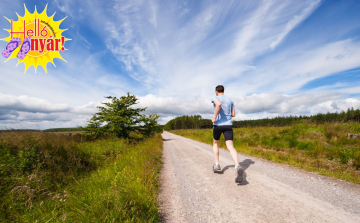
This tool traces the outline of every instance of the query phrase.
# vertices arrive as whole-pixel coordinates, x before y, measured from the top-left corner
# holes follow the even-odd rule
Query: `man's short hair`
[[[224,93],[224,86],[223,85],[219,85],[217,86],[216,87],[216,91],[220,93]]]

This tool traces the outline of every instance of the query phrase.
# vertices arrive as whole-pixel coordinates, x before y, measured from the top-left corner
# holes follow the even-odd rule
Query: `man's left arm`
[[[235,106],[232,100],[231,102],[231,117],[235,117]]]

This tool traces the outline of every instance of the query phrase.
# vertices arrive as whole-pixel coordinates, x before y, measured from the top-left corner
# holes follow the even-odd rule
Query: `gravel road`
[[[236,184],[234,180],[234,165],[228,150],[220,150],[220,163],[222,170],[213,174],[212,167],[214,160],[212,146],[166,132],[163,135],[164,151],[163,158],[164,164],[161,175],[161,191],[159,197],[159,204],[163,222],[360,222],[360,186],[308,172],[284,165],[272,163],[261,159],[239,154],[239,159],[245,171],[245,181],[241,184]]]

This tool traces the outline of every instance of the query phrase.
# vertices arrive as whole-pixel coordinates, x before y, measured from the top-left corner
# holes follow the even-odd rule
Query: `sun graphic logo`
[[[24,74],[30,66],[33,65],[36,71],[38,66],[41,66],[47,73],[47,63],[51,63],[56,67],[54,63],[54,58],[58,58],[66,61],[61,57],[60,52],[66,50],[65,46],[65,42],[72,39],[65,38],[62,34],[65,30],[60,29],[59,27],[61,23],[66,17],[58,21],[53,20],[55,13],[49,17],[47,15],[47,4],[44,10],[40,13],[37,12],[36,5],[34,13],[30,13],[24,3],[25,11],[25,15],[22,17],[16,13],[18,17],[18,21],[11,20],[5,17],[10,23],[10,30],[5,30],[9,32],[10,36],[1,40],[7,41],[8,43],[2,54],[2,56],[8,59],[5,62],[13,58],[17,58],[18,62],[16,66],[23,62],[25,66]]]

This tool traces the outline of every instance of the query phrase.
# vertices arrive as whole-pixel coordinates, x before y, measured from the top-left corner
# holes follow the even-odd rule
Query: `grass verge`
[[[91,142],[76,142],[67,137],[50,133],[9,133],[0,135],[0,171],[1,177],[0,183],[1,189],[0,222],[156,222],[159,218],[157,203],[157,198],[159,190],[159,177],[161,165],[162,139],[160,134],[140,142],[135,142],[113,138],[99,140]]]
[[[357,123],[328,123],[320,125],[298,124],[287,127],[251,127],[234,129],[234,146],[239,152],[272,161],[287,164],[324,175],[356,183],[360,183],[360,139],[348,139],[344,133],[360,133],[360,125]],[[171,130],[172,133],[203,142],[212,145],[213,138],[212,135],[212,129],[206,129],[202,130]],[[220,140],[220,147],[226,148],[223,135]]]

